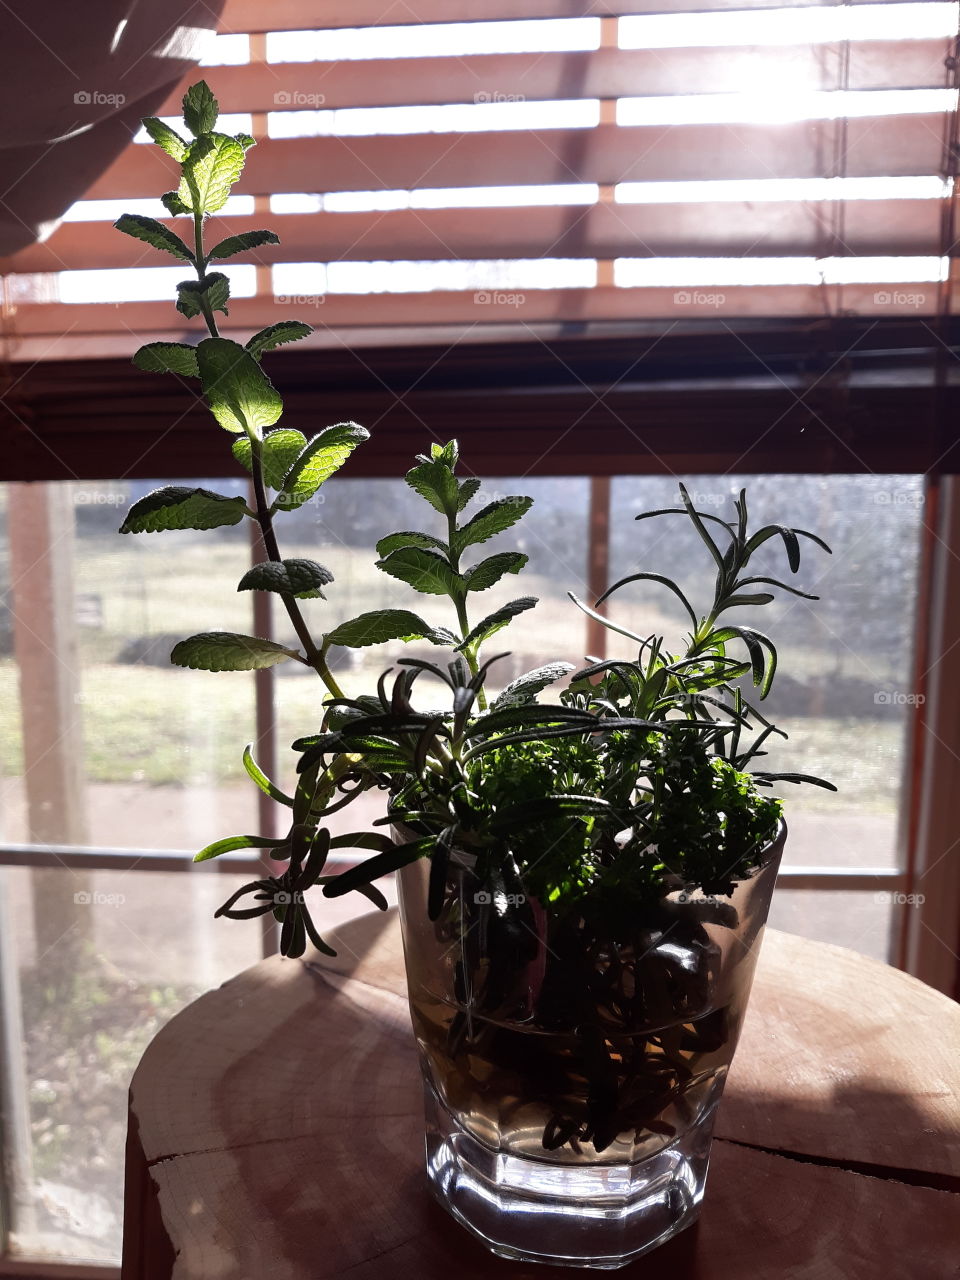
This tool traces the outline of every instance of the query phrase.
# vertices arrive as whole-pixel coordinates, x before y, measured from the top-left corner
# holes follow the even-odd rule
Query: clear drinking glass
[[[786,833],[783,825],[754,873],[721,898],[677,889],[642,913],[618,920],[614,936],[600,937],[581,915],[557,918],[522,893],[492,895],[481,888],[468,854],[452,857],[441,912],[434,922],[427,917],[429,862],[414,862],[398,874],[409,997],[425,1088],[427,1174],[440,1203],[494,1252],[504,1257],[564,1265],[615,1269],[662,1243],[696,1220],[704,1190],[716,1111],[739,1035]]]

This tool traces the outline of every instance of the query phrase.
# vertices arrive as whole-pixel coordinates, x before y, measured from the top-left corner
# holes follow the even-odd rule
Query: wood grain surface
[[[421,1094],[405,996],[398,922],[393,912],[352,921],[335,935],[336,959],[266,960],[189,1006],[159,1033],[145,1054],[131,1087],[123,1280],[432,1280],[455,1275],[457,1280],[544,1280],[559,1269],[510,1263],[493,1257],[431,1201],[423,1169]],[[950,1280],[960,1273],[960,1008],[911,977],[849,951],[768,930],[740,1047],[722,1103],[701,1222],[675,1240],[616,1274],[635,1280]]]

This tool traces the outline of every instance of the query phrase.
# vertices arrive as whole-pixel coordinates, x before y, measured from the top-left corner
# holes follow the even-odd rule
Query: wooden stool
[[[506,1262],[491,1255],[432,1202],[424,1172],[420,1081],[406,1003],[398,920],[394,912],[363,916],[330,935],[338,958],[267,959],[191,1005],[165,1026],[146,1051],[131,1086],[122,1280],[481,1280],[543,1280],[561,1270]],[[720,1111],[701,1221],[673,1241],[614,1275],[651,1280],[943,1280],[960,1276],[960,1006],[900,972],[847,950],[769,930],[764,941],[744,1032]]]

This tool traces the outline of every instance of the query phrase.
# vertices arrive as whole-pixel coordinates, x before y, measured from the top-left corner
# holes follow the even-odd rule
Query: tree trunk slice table
[[[399,927],[395,912],[360,917],[330,936],[339,956],[265,960],[183,1010],[153,1039],[135,1075],[130,1094],[123,1280],[411,1280],[541,1280],[574,1272],[496,1259],[432,1201],[424,1171],[421,1090],[405,995]],[[767,930],[745,1027],[720,1110],[705,1200],[698,1224],[616,1274],[630,1280],[945,1280],[960,1276],[960,1006],[900,972],[847,950]]]

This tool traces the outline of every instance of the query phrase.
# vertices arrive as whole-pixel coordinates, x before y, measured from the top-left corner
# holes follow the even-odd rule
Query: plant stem
[[[263,476],[262,459],[262,442],[251,434],[251,466],[256,504],[256,517],[260,528],[265,551],[269,560],[279,563],[282,559],[273,524],[271,508],[267,500]],[[317,672],[333,697],[342,698],[344,694],[331,672],[322,651],[315,644],[295,598],[291,594],[280,592],[280,596],[295,631],[303,647],[308,662]]]
[[[450,547],[450,563],[455,573],[459,573],[459,553],[454,554],[453,549],[456,530],[456,513],[447,513],[448,534],[448,543]],[[461,638],[465,639],[471,630],[466,609],[466,599],[459,597],[453,599],[461,632]],[[479,666],[478,657],[466,648],[463,652],[472,675],[476,674]],[[477,697],[478,708],[482,711],[487,709],[487,703],[485,693],[482,687],[478,690]]]
[[[251,467],[256,503],[256,518],[260,528],[263,545],[269,560],[279,563],[282,559],[273,525],[271,507],[267,500],[263,476],[262,453],[262,442],[255,432],[251,431],[247,433],[251,444]],[[330,693],[340,699],[345,695],[329,669],[324,653],[315,644],[295,598],[281,591],[280,596],[295,631],[304,649],[307,662],[318,674]],[[196,269],[198,280],[203,281],[206,262],[203,251],[202,214],[194,214],[194,221]],[[201,293],[200,304],[207,327],[212,337],[219,337],[218,328],[208,300]]]

